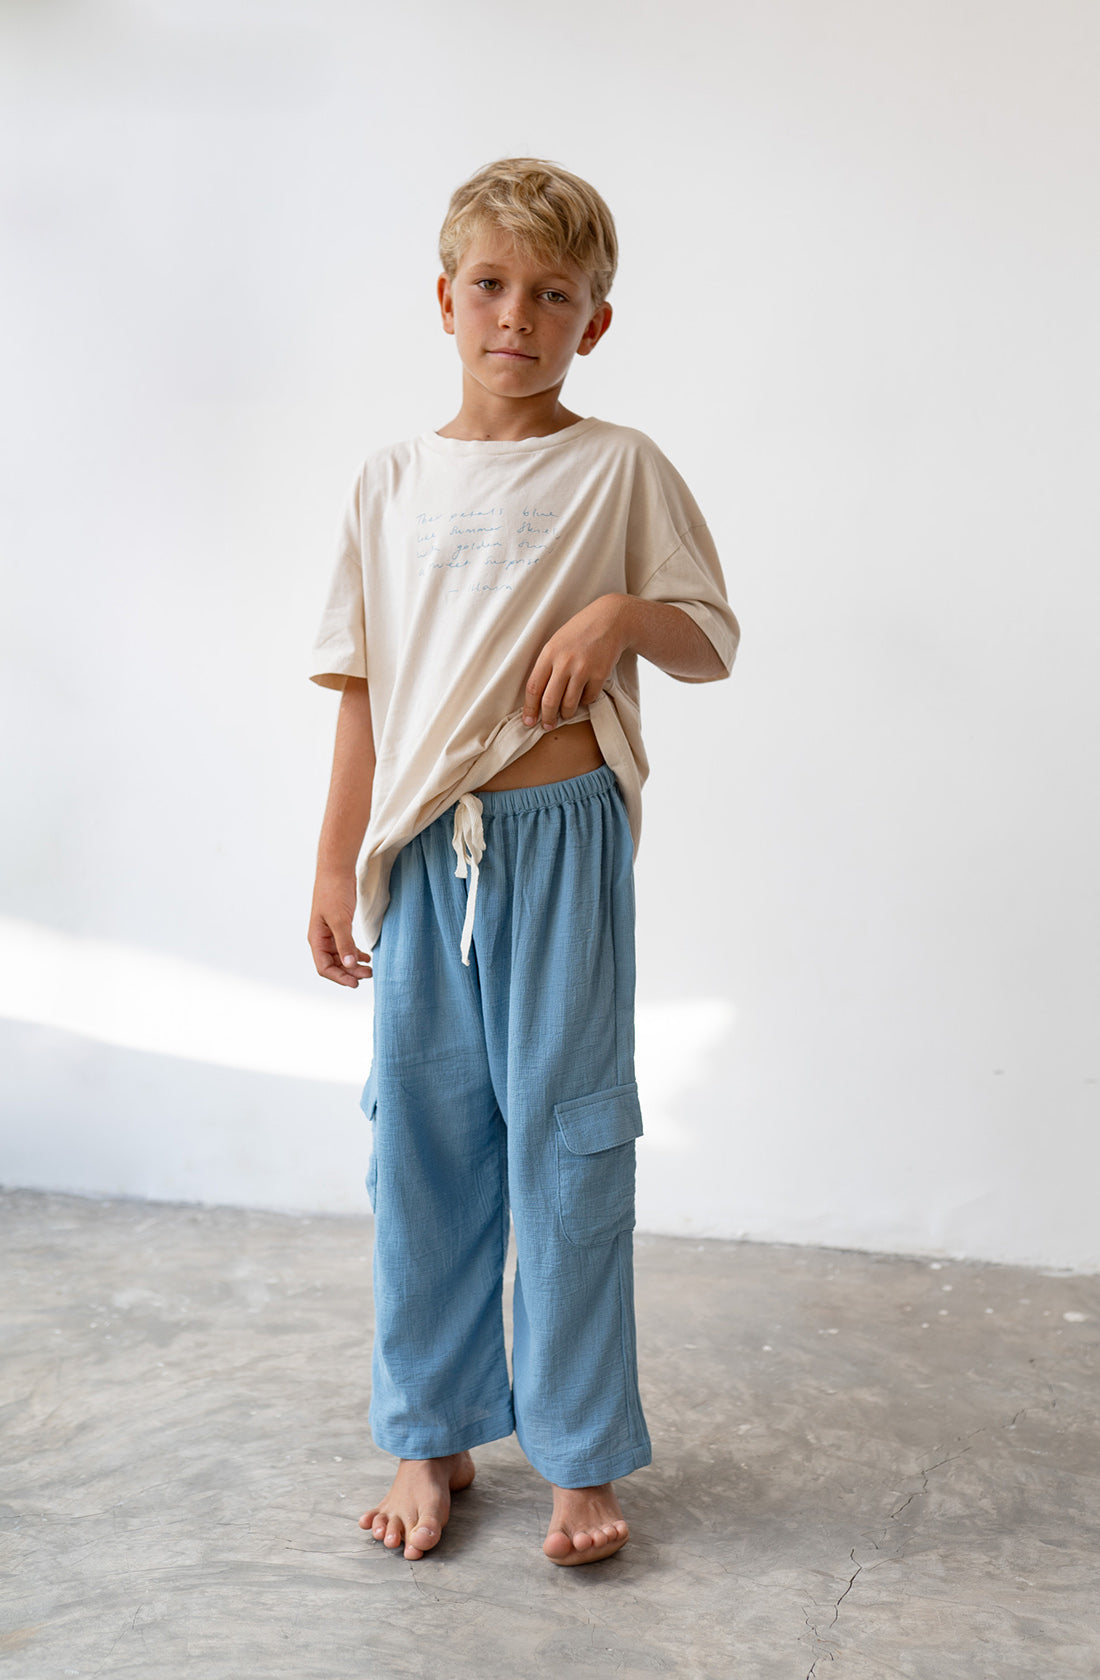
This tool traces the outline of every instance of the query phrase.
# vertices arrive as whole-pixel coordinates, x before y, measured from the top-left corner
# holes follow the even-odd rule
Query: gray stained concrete
[[[1100,1324],[1100,1279],[1010,1268],[779,1246],[639,1237],[637,1247],[642,1376],[656,1462],[619,1485],[634,1537],[618,1557],[588,1568],[556,1569],[540,1552],[550,1499],[512,1440],[487,1447],[437,1552],[414,1564],[386,1551],[356,1526],[392,1465],[368,1440],[369,1222],[13,1192],[1,1198],[7,1332],[3,1366],[6,1577],[0,1675],[17,1680],[104,1676],[209,1679],[420,1676],[451,1680],[679,1676],[686,1680],[1063,1680],[1100,1674],[1100,1452],[1095,1377]]]

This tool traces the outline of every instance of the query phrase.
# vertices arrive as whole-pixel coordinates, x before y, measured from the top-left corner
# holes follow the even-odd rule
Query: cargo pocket
[[[606,1242],[634,1225],[635,1140],[643,1131],[636,1081],[556,1105],[559,1212],[566,1237],[577,1245]]]
[[[374,1068],[372,1067],[361,1094],[360,1105],[368,1120],[370,1136],[370,1155],[365,1183],[369,1201],[373,1212],[375,1207],[377,1172],[376,1116],[377,1104],[377,1094]]]

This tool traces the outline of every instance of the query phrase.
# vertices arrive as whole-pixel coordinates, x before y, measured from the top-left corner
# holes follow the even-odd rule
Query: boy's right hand
[[[350,876],[317,877],[311,910],[308,940],[318,974],[338,984],[357,987],[361,978],[372,978],[370,954],[360,950],[353,939],[353,921],[356,904],[356,879],[353,871]]]

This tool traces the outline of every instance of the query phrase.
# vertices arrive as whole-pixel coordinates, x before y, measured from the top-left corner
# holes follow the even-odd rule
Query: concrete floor
[[[428,1676],[442,1680],[595,1680],[672,1675],[687,1680],[1063,1680],[1100,1675],[1100,1431],[1096,1394],[1100,1278],[802,1248],[638,1237],[641,1370],[656,1462],[619,1485],[634,1537],[619,1556],[591,1568],[555,1569],[539,1550],[550,1501],[512,1440],[487,1447],[437,1552],[414,1564],[383,1550],[356,1526],[393,1462],[372,1448],[367,1428],[370,1223],[16,1192],[0,1196],[7,1330],[3,1369],[5,1575],[0,1674],[13,1680],[116,1676],[226,1680]]]

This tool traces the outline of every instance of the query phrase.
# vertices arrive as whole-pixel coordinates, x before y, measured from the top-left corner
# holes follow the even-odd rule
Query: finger
[[[540,720],[544,730],[549,731],[556,727],[558,723],[562,700],[566,690],[569,673],[555,669],[552,673],[543,691],[540,709]]]
[[[553,668],[553,662],[544,648],[537,659],[525,691],[523,718],[524,725],[532,726],[538,721],[544,690]]]
[[[370,965],[370,955],[361,951],[357,947],[353,946],[352,950],[343,954],[341,958],[342,965],[355,973],[361,965]]]
[[[318,973],[323,977],[345,986],[357,987],[360,979],[368,979],[372,977],[369,969],[360,968],[354,974],[332,959],[328,964],[317,964]]]
[[[351,938],[350,929],[343,939],[344,950],[341,955],[339,939],[324,919],[310,929],[309,941],[317,972],[323,977],[347,985],[356,986],[359,978],[371,978],[370,955],[359,950]]]
[[[563,696],[560,709],[562,718],[568,721],[574,717],[586,691],[586,683],[583,675],[574,675],[569,680]]]
[[[354,958],[344,957],[343,962],[346,972],[361,977],[370,978],[372,968],[372,958],[370,953],[365,953],[356,949]]]
[[[350,921],[331,926],[332,945],[337,959],[341,967],[353,973],[357,971],[360,961],[364,960],[364,953],[360,952],[353,938],[352,925]]]

